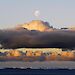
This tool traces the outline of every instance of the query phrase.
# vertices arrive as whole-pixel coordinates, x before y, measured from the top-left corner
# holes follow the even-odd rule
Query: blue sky
[[[42,20],[47,21],[51,24],[49,25],[52,25],[57,28],[69,26],[75,26],[75,0],[0,0],[0,29],[8,28],[16,26],[18,24],[20,24],[31,21],[32,20],[38,19]],[[40,11],[40,15],[39,18],[37,18],[35,17],[33,12],[36,10],[39,10]]]

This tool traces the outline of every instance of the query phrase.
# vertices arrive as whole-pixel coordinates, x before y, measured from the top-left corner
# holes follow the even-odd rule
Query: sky
[[[18,24],[22,24],[33,20],[37,20],[37,19],[39,20],[48,21],[50,24],[51,25],[56,28],[60,28],[64,27],[75,26],[75,0],[0,0],[0,29],[2,29],[14,27],[18,25]],[[35,11],[38,10],[40,14],[39,17],[37,17],[34,15],[34,11]]]

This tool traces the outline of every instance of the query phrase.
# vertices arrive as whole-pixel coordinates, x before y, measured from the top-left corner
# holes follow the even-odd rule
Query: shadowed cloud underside
[[[32,21],[32,22],[21,25],[13,29],[1,30],[0,31],[0,43],[3,49],[4,48],[25,48],[23,47],[32,48],[48,48],[46,47],[51,48],[75,48],[75,31],[67,30],[54,29],[50,27],[51,26],[47,23],[49,22],[38,21],[40,20],[34,20],[36,21]]]

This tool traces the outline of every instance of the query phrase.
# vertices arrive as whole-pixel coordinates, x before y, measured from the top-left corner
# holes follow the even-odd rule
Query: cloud
[[[49,49],[49,47],[54,48],[52,47],[57,48],[74,48],[75,46],[75,31],[71,31],[67,30],[68,31],[62,30],[56,30],[48,32],[41,32],[34,30],[35,31],[30,31],[26,29],[21,29],[23,28],[20,29],[16,30],[18,29],[10,30],[0,30],[0,44],[1,44],[3,48],[13,48],[11,49],[16,48],[21,48],[25,47],[30,48],[44,48],[48,47]]]
[[[23,25],[18,26],[13,29],[0,30],[0,47],[5,48],[13,48],[11,49],[18,48],[25,48],[23,47],[30,48],[75,48],[75,31],[69,30],[57,30],[50,27],[48,22],[44,22],[39,20],[35,20],[33,21]]]
[[[51,29],[51,27],[48,22],[46,22],[39,20],[35,20],[31,21],[31,22],[20,25],[20,27],[27,28],[29,30],[37,30],[42,32],[47,30],[50,29]]]

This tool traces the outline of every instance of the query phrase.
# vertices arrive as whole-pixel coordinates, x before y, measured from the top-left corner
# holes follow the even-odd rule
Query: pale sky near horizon
[[[65,27],[70,26],[75,26],[75,0],[0,0],[0,29],[8,28],[16,26],[18,24],[22,24],[30,21],[33,20],[37,19],[47,21],[51,24],[49,25],[52,25],[57,28]],[[37,18],[34,16],[34,12],[35,10],[39,10],[40,14],[39,18]]]

